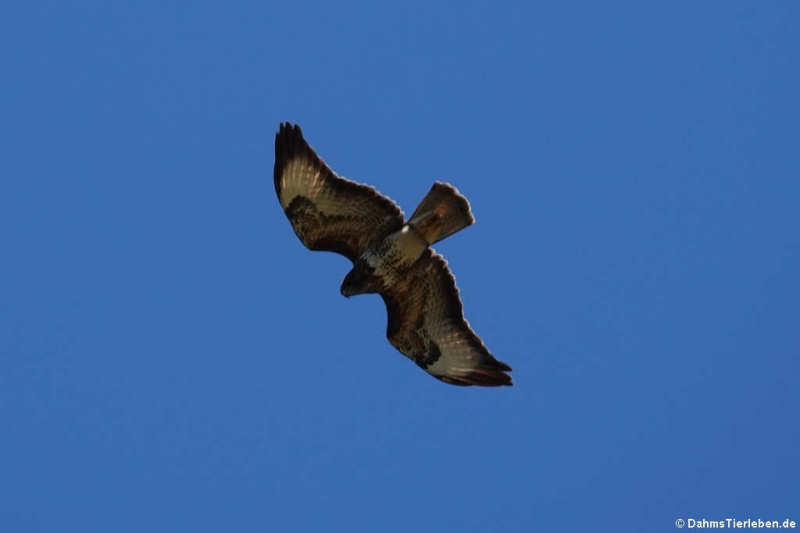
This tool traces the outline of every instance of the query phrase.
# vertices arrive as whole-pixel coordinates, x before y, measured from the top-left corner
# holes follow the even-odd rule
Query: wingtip
[[[303,139],[302,131],[299,125],[288,122],[281,122],[279,125],[279,129],[276,135],[276,148],[280,142],[286,140],[286,141],[296,139]]]
[[[274,184],[276,192],[280,198],[280,182],[283,169],[287,163],[292,157],[306,149],[307,145],[303,137],[302,131],[299,125],[288,122],[281,122],[275,138]]]
[[[290,128],[295,129],[300,129],[299,125],[291,123],[292,122],[287,121],[283,121],[279,123],[279,129],[282,130]]]
[[[511,376],[505,372],[511,371],[510,367],[498,361],[499,365],[495,366],[482,366],[462,374],[454,375],[434,376],[442,381],[449,384],[461,386],[469,386],[473,385],[490,387],[499,386],[512,386],[513,382]]]

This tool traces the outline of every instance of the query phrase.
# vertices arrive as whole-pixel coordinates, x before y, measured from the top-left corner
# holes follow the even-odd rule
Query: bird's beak
[[[347,298],[348,298],[354,294],[353,288],[356,276],[357,276],[355,269],[353,269],[346,275],[340,287],[340,293]]]

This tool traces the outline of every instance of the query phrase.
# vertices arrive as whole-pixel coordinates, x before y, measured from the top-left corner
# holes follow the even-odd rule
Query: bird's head
[[[348,297],[359,294],[378,292],[380,283],[379,278],[374,275],[373,269],[366,266],[357,264],[345,277],[341,285],[340,291],[343,296]]]

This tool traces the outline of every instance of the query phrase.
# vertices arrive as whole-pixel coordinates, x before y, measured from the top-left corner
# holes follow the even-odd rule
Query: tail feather
[[[419,232],[429,245],[433,244],[474,223],[474,218],[471,212],[469,203],[464,196],[460,194],[456,188],[448,184],[436,182],[421,202],[409,220],[409,224]]]

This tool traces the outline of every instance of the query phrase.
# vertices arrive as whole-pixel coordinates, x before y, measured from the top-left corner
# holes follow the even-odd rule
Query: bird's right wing
[[[372,243],[401,228],[404,222],[404,216],[398,205],[371,187],[339,177],[317,155],[304,139],[299,125],[281,124],[275,140],[274,184],[279,201],[301,242],[311,250],[333,251],[344,255],[353,261]]]
[[[510,367],[492,356],[464,318],[462,305],[453,275],[442,257],[428,249],[413,266],[407,275],[381,294],[387,307],[388,317],[387,337],[396,348],[436,378],[454,385],[477,385],[488,386],[511,385]]]

